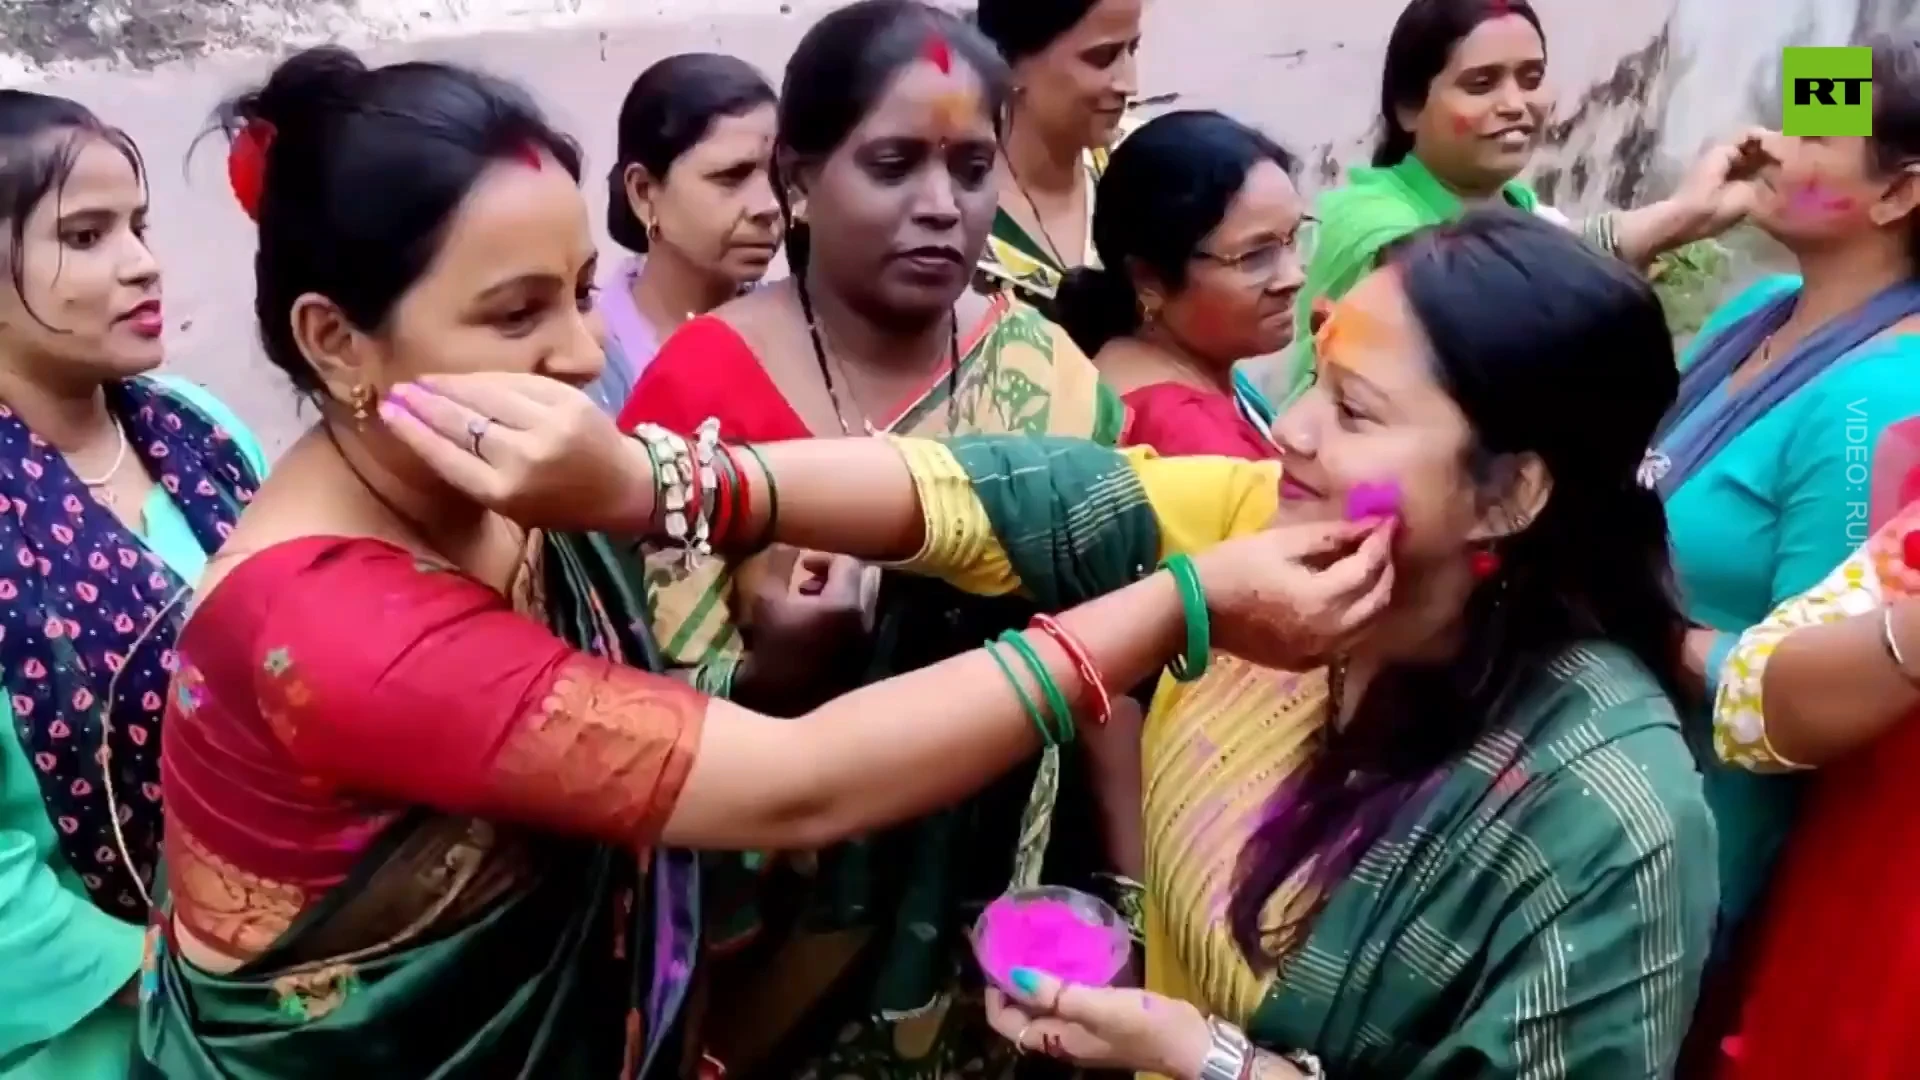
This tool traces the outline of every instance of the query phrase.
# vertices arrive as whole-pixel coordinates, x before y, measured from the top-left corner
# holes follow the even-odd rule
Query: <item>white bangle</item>
[[[1894,605],[1888,604],[1882,607],[1882,642],[1885,650],[1896,671],[1910,684],[1920,686],[1920,678],[1908,664],[1899,645],[1894,625]]]
[[[1282,1055],[1283,1059],[1296,1067],[1302,1074],[1305,1080],[1327,1080],[1323,1065],[1318,1057],[1304,1050],[1297,1050]]]

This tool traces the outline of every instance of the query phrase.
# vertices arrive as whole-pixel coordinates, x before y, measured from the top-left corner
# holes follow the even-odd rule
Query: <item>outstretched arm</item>
[[[405,552],[368,541],[345,541],[339,552],[276,584],[274,608],[257,640],[255,694],[296,759],[316,776],[363,794],[640,847],[658,843],[701,848],[818,848],[961,799],[1039,747],[1042,739],[1023,699],[1046,700],[1040,682],[1004,648],[1018,688],[983,649],[858,691],[795,719],[778,719],[704,696],[677,681],[578,652],[511,608],[497,593],[456,573],[421,567]],[[1162,573],[1060,617],[1113,694],[1140,682],[1175,655],[1186,641],[1182,599],[1172,575]],[[1036,632],[1025,636],[1041,667],[1070,703],[1089,700],[1074,663],[1049,636]],[[353,636],[327,632],[364,605],[362,623],[379,632]]]
[[[1900,538],[1920,523],[1920,508],[1894,520],[1814,588],[1787,601],[1741,637],[1725,666],[1713,715],[1716,752],[1728,763],[1753,771],[1770,772],[1825,765],[1867,745],[1920,708],[1920,599],[1892,594],[1880,577],[1878,564],[1898,565]],[[1908,663],[1905,669],[1895,660],[1896,653]]]

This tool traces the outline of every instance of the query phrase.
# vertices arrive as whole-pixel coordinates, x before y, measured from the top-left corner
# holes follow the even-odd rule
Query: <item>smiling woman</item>
[[[1496,203],[1534,212],[1578,230],[1599,249],[1642,268],[1670,249],[1719,233],[1741,218],[1752,203],[1753,187],[1740,177],[1736,145],[1710,147],[1671,197],[1633,210],[1603,211],[1577,224],[1540,202],[1534,191],[1519,179],[1539,141],[1551,109],[1546,35],[1540,17],[1526,0],[1410,0],[1389,36],[1382,76],[1378,120],[1380,136],[1370,167],[1351,169],[1343,185],[1321,195],[1313,214],[1321,221],[1295,313],[1296,338],[1275,397],[1283,403],[1301,394],[1312,381],[1315,347],[1307,331],[1319,303],[1338,299],[1378,264],[1387,247],[1421,229],[1453,219],[1471,206]]]
[[[0,891],[0,1076],[12,1080],[103,1080],[125,1076],[134,1015],[128,993],[137,971],[163,822],[158,792],[161,709],[185,597],[266,470],[259,446],[222,405],[196,386],[150,374],[163,359],[160,270],[146,242],[147,196],[142,159],[130,139],[73,101],[21,91],[0,89],[0,264],[0,498],[8,507],[0,526]]]
[[[976,22],[1011,65],[1011,92],[1001,135],[1003,150],[996,177],[1000,203],[988,244],[979,265],[981,285],[990,292],[1005,289],[1046,310],[1067,270],[1094,262],[1092,226],[1096,185],[1107,165],[1109,151],[1122,137],[1126,111],[1138,89],[1135,57],[1141,41],[1142,0],[980,0]]]

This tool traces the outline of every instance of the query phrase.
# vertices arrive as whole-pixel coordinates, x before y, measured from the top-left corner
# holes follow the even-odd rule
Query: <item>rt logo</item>
[[[1873,112],[1872,57],[1870,47],[1788,47],[1782,50],[1782,133],[1789,136],[1867,136],[1872,134]]]

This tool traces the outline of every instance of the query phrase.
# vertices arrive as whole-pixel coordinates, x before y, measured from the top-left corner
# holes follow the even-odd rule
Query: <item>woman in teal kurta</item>
[[[0,697],[0,1003],[0,1079],[13,1080],[119,1080],[127,1074],[137,1012],[122,992],[132,983],[142,959],[146,927],[134,918],[144,903],[114,904],[132,886],[123,879],[117,886],[94,866],[77,867],[62,841],[70,824],[82,835],[81,816],[51,812],[31,739],[23,739],[12,680]],[[150,425],[157,440],[132,439],[154,479],[142,505],[143,528],[132,534],[166,569],[138,561],[138,576],[161,575],[170,588],[198,580],[210,553],[191,496],[171,493],[168,478],[189,475],[184,458],[215,461],[230,454],[253,479],[266,473],[264,451],[242,423],[208,391],[185,380],[164,376],[136,381],[129,394],[109,393],[110,407],[155,408],[155,422],[123,421],[133,434]],[[0,463],[0,497],[55,502],[60,455],[42,446],[39,454],[9,454]],[[128,650],[129,685],[140,656],[160,657],[170,643],[182,605],[176,603],[137,650]],[[71,694],[62,694],[69,708],[28,714],[41,728],[63,722],[78,742],[98,716],[71,709]],[[159,714],[120,688],[114,721],[131,729],[142,718]],[[158,805],[148,807],[139,791],[122,791],[118,805],[158,819]],[[94,632],[88,616],[107,622],[110,608],[102,596],[97,611],[74,611],[85,635]],[[0,576],[0,592],[18,592],[28,581]],[[27,527],[12,538],[37,548]],[[129,820],[125,834],[138,848],[140,834]],[[0,575],[19,569],[17,558],[6,558]],[[21,426],[8,409],[0,427]],[[158,458],[151,453],[154,440],[166,447]],[[33,583],[51,593],[50,578]]]
[[[1761,350],[1781,353],[1758,375],[1730,377],[1722,370],[1688,402],[1685,391],[1651,461],[1666,497],[1676,568],[1691,620],[1702,629],[1692,636],[1690,659],[1712,702],[1726,657],[1742,632],[1760,622],[1780,603],[1813,587],[1867,538],[1870,468],[1885,428],[1920,413],[1920,326],[1899,325],[1920,308],[1920,288],[1906,282],[1890,284],[1885,316],[1852,332],[1866,339],[1845,349],[1816,340],[1862,318],[1860,308],[1817,327],[1796,347],[1781,328],[1804,296],[1800,277],[1764,278],[1731,299],[1709,320],[1682,362],[1690,369],[1725,354],[1733,369]],[[1762,891],[1777,851],[1793,820],[1799,786],[1797,777],[1760,775],[1722,766],[1709,753],[1701,756],[1720,837],[1722,942],[1740,923]],[[1688,469],[1677,447],[1701,439],[1707,426],[1729,417],[1736,419],[1717,447]],[[1799,382],[1764,410],[1742,405],[1766,393],[1770,377],[1790,376],[1799,360]],[[1693,718],[1696,738],[1706,737],[1705,710]],[[1873,295],[1875,283],[1862,280],[1853,286]]]

